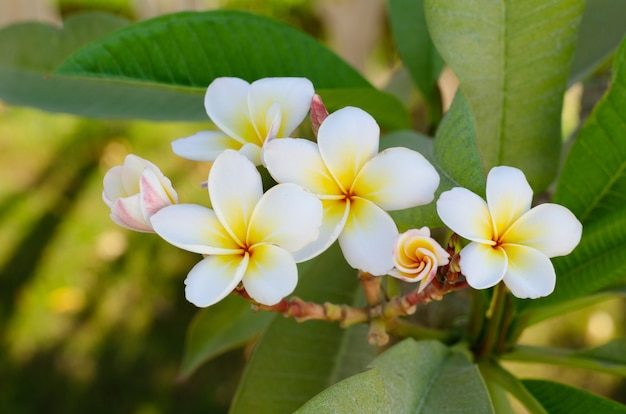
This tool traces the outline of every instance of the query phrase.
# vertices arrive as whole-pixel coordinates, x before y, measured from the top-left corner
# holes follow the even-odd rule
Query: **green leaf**
[[[626,142],[623,138],[626,127],[626,118],[623,111],[626,106],[626,40],[621,46],[614,61],[614,78],[609,90],[597,105],[583,126],[567,158],[555,191],[554,202],[567,206],[585,225],[607,213],[626,209],[624,202],[626,198]]]
[[[432,140],[418,134],[404,131],[393,134],[386,135],[382,141],[384,146],[402,145],[421,152],[435,167],[439,173],[441,181],[435,195],[436,201],[442,192],[458,186],[467,188],[477,194],[484,196],[486,182],[481,158],[476,143],[476,134],[474,120],[467,100],[462,93],[458,92],[450,108],[444,117],[437,131],[434,144]],[[434,227],[443,225],[437,213],[435,200],[428,205],[392,212],[391,214],[401,230],[425,226]]]
[[[376,99],[392,103],[392,108],[399,112],[394,119],[401,118],[404,109],[399,101],[389,95],[374,88],[355,70],[316,40],[285,24],[263,17],[237,11],[220,10],[200,13],[186,12],[167,15],[134,24],[81,48],[62,63],[54,74],[61,80],[83,81],[98,94],[97,98],[82,102],[90,104],[85,109],[75,105],[70,109],[79,114],[92,116],[179,120],[203,120],[207,118],[203,103],[205,88],[218,76],[234,76],[250,81],[265,77],[294,76],[309,78],[317,89],[356,89],[355,95],[362,101],[366,101],[376,109]],[[373,116],[390,129],[398,126],[385,124],[389,108],[381,107]],[[363,93],[363,89],[370,89],[366,97]]]
[[[587,1],[580,25],[578,40],[572,65],[569,82],[570,85],[583,79],[591,74],[613,54],[626,34],[626,25],[624,25],[624,16],[626,16],[626,3],[622,0],[595,0]]]
[[[432,117],[441,118],[441,97],[436,84],[444,65],[443,61],[434,46],[427,28],[424,13],[424,0],[389,0],[388,5],[391,28],[398,52],[411,77],[425,99]]]
[[[626,413],[626,407],[616,402],[599,396],[586,391],[556,382],[540,380],[522,380],[524,385],[546,409],[551,414],[586,414],[591,413],[614,414],[619,414]]]
[[[364,413],[441,413],[489,413],[494,411],[483,381],[478,370],[465,353],[453,350],[436,341],[417,341],[407,339],[388,350],[372,362],[373,369],[349,378],[321,393],[300,409],[298,413],[336,412],[341,413],[355,412]],[[449,394],[454,389],[453,399]]]
[[[540,0],[503,0],[496,2],[489,0],[468,1],[464,0],[425,0],[426,17],[433,41],[444,59],[459,78],[461,88],[469,102],[476,121],[478,144],[487,171],[497,165],[510,165],[523,170],[533,188],[537,191],[545,189],[556,176],[561,140],[560,124],[562,101],[584,4],[584,0],[570,0],[547,2]]]
[[[50,73],[76,49],[112,31],[127,25],[128,21],[113,15],[101,13],[85,13],[72,16],[65,20],[62,29],[46,24],[30,22],[11,25],[0,30],[0,99],[11,105],[26,105],[49,111],[66,111],[73,100],[77,106],[89,106],[95,95],[91,95],[81,89],[85,82],[66,82],[49,78]]]
[[[188,328],[182,362],[179,371],[179,379],[185,379],[192,375],[201,365],[213,358],[230,350],[243,346],[257,336],[267,328],[276,315],[270,312],[256,312],[252,311],[249,303],[241,298],[231,295],[218,303],[208,308],[200,310],[195,316]]]
[[[280,317],[275,319],[260,339],[245,370],[231,407],[230,413],[291,413],[323,389],[348,376],[363,370],[376,354],[376,349],[367,343],[367,326],[354,326],[348,329],[342,329],[337,324],[323,321],[311,321],[299,323],[294,320]],[[357,282],[356,271],[347,265],[336,243],[331,249],[313,260],[300,265],[300,281],[296,293],[302,299],[322,303],[326,301],[351,304],[356,301]]]

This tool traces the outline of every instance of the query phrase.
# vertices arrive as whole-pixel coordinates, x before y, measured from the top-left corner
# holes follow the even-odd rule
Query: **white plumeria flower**
[[[420,281],[419,291],[421,292],[432,280],[436,275],[437,270],[439,266],[443,266],[449,264],[449,253],[439,245],[439,243],[430,237],[430,231],[428,227],[424,227],[420,229],[411,229],[399,235],[395,241],[393,251],[393,258],[395,267],[388,274],[404,281],[413,283]]]
[[[385,275],[393,266],[392,252],[394,240],[398,233],[395,223],[386,211],[403,209],[429,203],[434,197],[434,193],[439,183],[439,177],[433,166],[420,154],[406,148],[391,148],[379,153],[379,127],[370,115],[358,108],[346,107],[328,116],[320,126],[316,143],[302,139],[287,138],[271,140],[264,147],[263,158],[270,174],[279,182],[292,182],[303,186],[319,196],[324,206],[324,217],[319,240],[296,253],[296,257],[305,260],[318,254],[338,239],[345,258],[352,267],[376,275]]]
[[[221,77],[214,80],[209,86],[205,95],[205,108],[209,117],[221,131],[202,131],[189,137],[178,139],[172,143],[173,152],[182,157],[197,161],[215,161],[216,157],[227,149],[233,149],[241,152],[256,165],[260,165],[260,151],[265,141],[272,138],[289,136],[305,118],[309,110],[314,92],[313,84],[307,78],[263,78],[250,84],[242,79],[230,77]]]
[[[582,225],[568,209],[560,205],[549,203],[531,207],[533,193],[522,171],[513,167],[501,166],[492,168],[487,177],[486,203],[482,198],[466,189],[458,187],[442,193],[437,203],[437,211],[443,222],[459,235],[471,241],[460,253],[460,267],[470,286],[479,289],[492,287],[502,280],[515,296],[521,298],[536,298],[546,296],[553,292],[556,281],[555,270],[549,258],[569,254],[579,243],[582,233]]]
[[[208,177],[208,188],[213,210],[198,205],[180,204],[164,208],[152,217],[152,224],[157,234],[173,245],[186,250],[206,255],[190,272],[185,281],[186,298],[195,305],[202,307],[209,306],[224,298],[241,282],[250,296],[259,303],[266,305],[274,305],[293,291],[297,283],[297,272],[296,261],[292,254],[317,238],[322,218],[322,205],[317,197],[303,188],[294,184],[286,184],[274,186],[264,194],[260,175],[253,164],[241,154],[232,150],[226,150],[216,159]]]
[[[141,232],[154,232],[149,220],[151,216],[164,207],[178,202],[178,197],[168,178],[164,176],[158,167],[154,164],[133,154],[128,154],[125,159],[123,165],[113,167],[104,175],[104,189],[102,195],[104,201],[111,209],[110,217],[116,224],[129,229]]]

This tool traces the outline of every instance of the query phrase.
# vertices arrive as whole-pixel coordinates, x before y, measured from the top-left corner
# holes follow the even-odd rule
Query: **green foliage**
[[[545,189],[555,178],[559,159],[561,106],[575,44],[576,32],[584,4],[584,0],[571,0],[547,3],[542,0],[505,0],[496,5],[486,0],[469,2],[464,0],[447,1],[426,0],[426,17],[434,43],[446,62],[459,78],[461,88],[468,100],[475,118],[478,144],[487,171],[498,165],[515,166],[524,171],[532,187],[537,191]]]
[[[484,383],[477,368],[463,351],[451,349],[435,341],[416,341],[407,339],[388,350],[372,362],[370,370],[350,378],[323,392],[306,404],[298,413],[336,412],[341,413],[355,412],[364,413],[398,413],[402,412],[423,413],[441,412],[460,413],[493,413],[494,411]],[[454,398],[450,397],[450,390],[454,390]]]
[[[617,414],[626,413],[626,407],[613,401],[598,396],[583,390],[555,382],[539,380],[524,380],[523,384],[537,399],[545,408],[547,413],[554,414],[585,414],[593,412],[607,414]]]

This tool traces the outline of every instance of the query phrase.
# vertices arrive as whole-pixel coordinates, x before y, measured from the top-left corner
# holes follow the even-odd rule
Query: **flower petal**
[[[297,268],[294,258],[289,252],[277,246],[268,244],[259,244],[252,247],[250,251],[250,261],[242,282],[247,292],[253,299],[262,304],[270,306],[277,303],[286,296],[293,292],[297,284],[298,279]]]
[[[355,197],[351,201],[349,214],[345,225],[338,239],[346,261],[354,268],[376,275],[384,275],[394,266],[393,257],[393,247],[398,231],[394,221],[384,210],[368,200]]]
[[[496,244],[492,240],[492,226],[491,219],[487,203],[477,195],[466,189],[460,187],[456,187],[448,191],[442,193],[436,203],[438,215],[445,224],[456,233],[465,238],[477,242],[491,244]]]
[[[532,201],[533,192],[522,171],[516,168],[505,166],[491,168],[487,178],[486,197],[496,233],[494,238],[497,239],[520,217],[530,209]]]
[[[147,222],[151,216],[164,207],[178,202],[178,197],[176,192],[173,188],[169,179],[163,176],[159,177],[153,170],[146,168],[140,178],[141,207]]]
[[[385,210],[398,210],[427,204],[433,200],[435,191],[439,184],[440,178],[434,167],[419,153],[406,148],[390,148],[376,155],[365,164],[359,173],[352,188],[353,194],[374,202]]]
[[[241,280],[246,270],[250,256],[246,255],[227,255],[209,256],[205,258],[192,268],[184,282],[186,286],[185,291],[185,295],[187,300],[197,306],[202,307],[206,307],[215,304],[233,291],[237,286]]]
[[[129,196],[126,192],[122,183],[123,166],[115,166],[108,170],[103,179],[103,189],[102,198],[109,208],[117,199]]]
[[[201,131],[191,136],[175,140],[171,144],[173,152],[179,156],[190,160],[211,162],[215,160],[221,153],[227,149],[231,149],[238,150],[242,147],[242,143],[221,132],[215,131]]]
[[[302,123],[308,112],[314,92],[313,84],[307,78],[284,77],[258,79],[249,86],[248,103],[251,118],[261,137],[266,137],[271,129],[271,124],[274,120],[274,115],[269,120],[266,114],[270,112],[270,108],[276,104],[280,113],[279,126],[270,137],[287,137]]]
[[[262,158],[269,172],[276,181],[283,183],[289,182],[298,184],[319,195],[339,195],[343,193],[323,162],[317,145],[313,142],[303,139],[283,138],[281,139],[274,139],[265,143],[262,153]]]
[[[322,202],[312,193],[297,184],[286,183],[277,185],[268,190],[258,202],[250,220],[246,245],[253,245],[259,243],[270,243],[281,247],[290,252],[294,252],[301,249],[318,238],[323,213]]]
[[[182,249],[201,254],[236,254],[243,251],[241,249],[224,228],[213,211],[205,207],[192,204],[177,204],[163,208],[151,217],[151,223],[156,233],[169,243]]]
[[[322,224],[319,230],[320,234],[316,241],[293,253],[295,259],[297,263],[303,262],[317,256],[326,250],[336,241],[344,226],[350,210],[349,204],[343,200],[322,200],[323,210],[323,217]]]
[[[242,143],[250,142],[261,146],[262,142],[257,134],[250,118],[248,103],[248,94],[250,85],[245,81],[241,79],[232,77],[221,77],[215,79],[209,86],[205,95],[205,108],[210,119],[224,132]]]
[[[261,165],[261,148],[258,144],[246,143],[238,151],[247,158],[256,166]]]
[[[536,206],[517,220],[505,234],[503,239],[507,243],[519,244],[537,249],[548,257],[562,256],[570,253],[579,244],[582,234],[582,225],[570,210],[560,205],[548,203]]]
[[[121,175],[123,187],[127,195],[132,195],[139,192],[139,178],[146,168],[150,168],[160,173],[160,169],[155,164],[136,155],[132,154],[128,154],[125,158],[122,168],[123,170]]]
[[[361,109],[350,107],[346,107],[329,115],[320,126],[318,133],[318,143],[321,156],[330,172],[345,190],[350,189],[358,173],[366,162],[378,153],[380,129],[373,117]]]
[[[556,277],[554,268],[549,258],[539,251],[533,248],[517,245],[506,245],[504,247],[508,257],[508,268],[504,276],[504,282],[514,295],[519,298],[531,298],[533,299],[549,295],[555,289]]]
[[[260,174],[252,163],[243,155],[232,150],[227,150],[218,157],[212,167],[208,179],[208,189],[214,210],[220,221],[235,240],[242,246],[246,238],[247,231],[252,213],[263,192]]]
[[[141,194],[136,194],[132,196],[118,199],[112,204],[111,209],[110,218],[117,224],[128,229],[141,232],[154,232],[153,228],[148,221],[147,222],[141,204]]]
[[[491,287],[501,281],[507,268],[507,256],[503,248],[497,248],[481,243],[472,242],[462,249],[460,253],[460,267],[462,272],[470,286],[476,289],[483,289]]]

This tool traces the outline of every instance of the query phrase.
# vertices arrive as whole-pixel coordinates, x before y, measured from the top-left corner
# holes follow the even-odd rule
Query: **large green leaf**
[[[270,323],[276,315],[270,312],[253,312],[249,303],[241,298],[232,295],[208,308],[200,310],[193,319],[188,329],[184,352],[179,374],[179,378],[186,379],[198,368],[204,363],[221,354],[244,345],[262,332]]]
[[[416,341],[407,339],[388,350],[372,362],[373,369],[345,380],[320,394],[306,404],[298,413],[316,413],[325,412],[348,413],[488,413],[494,412],[490,399],[479,371],[465,353],[453,350],[435,341]],[[449,394],[454,389],[454,396]]]
[[[424,0],[389,0],[388,5],[391,28],[398,52],[410,75],[423,96],[431,113],[431,118],[439,119],[441,115],[441,97],[436,84],[444,64],[443,60],[434,47],[427,28],[424,13]]]
[[[550,381],[538,380],[522,380],[524,386],[528,389],[550,414],[586,414],[591,413],[614,414],[621,414],[626,413],[626,406],[583,390],[559,383]]]
[[[397,145],[405,146],[421,152],[435,167],[439,173],[441,181],[435,195],[436,200],[442,192],[458,186],[467,188],[476,193],[484,196],[485,190],[485,175],[480,155],[476,143],[476,133],[474,120],[467,100],[462,93],[458,92],[449,110],[444,117],[437,131],[434,142],[416,133],[402,131],[385,136],[382,142],[385,147]],[[437,214],[435,200],[427,205],[393,212],[391,214],[401,230],[424,226],[434,227],[443,225]]]
[[[556,176],[561,138],[560,125],[562,101],[576,40],[578,26],[584,6],[584,0],[568,0],[547,2],[543,0],[448,0],[425,0],[426,17],[433,41],[444,59],[451,67],[459,79],[461,88],[469,102],[476,120],[478,144],[487,171],[496,165],[508,165],[521,168],[535,190],[544,190]]]
[[[221,10],[201,13],[187,12],[168,15],[134,24],[91,43],[72,54],[56,71],[52,81],[82,81],[78,85],[93,94],[91,99],[85,96],[70,103],[63,95],[56,98],[65,110],[88,116],[183,120],[206,120],[202,97],[207,87],[217,76],[235,76],[251,81],[264,77],[287,76],[300,76],[309,78],[318,89],[353,88],[369,88],[368,101],[385,100],[388,106],[371,114],[382,123],[389,118],[387,111],[407,112],[398,100],[374,88],[354,69],[314,39],[287,25],[270,19],[242,12]],[[358,92],[356,102],[362,102],[364,95]],[[388,128],[405,127],[388,124]]]
[[[601,65],[614,53],[622,39],[626,34],[626,26],[623,21],[626,14],[626,3],[622,0],[595,0],[587,1],[580,25],[578,40],[571,69],[569,83],[572,84],[585,78]]]
[[[301,323],[280,317],[275,319],[260,339],[247,366],[231,407],[231,413],[291,413],[323,389],[348,376],[361,371],[375,357],[376,349],[367,343],[366,326],[355,326],[344,330],[336,324],[323,321],[310,321]],[[354,303],[357,286],[356,271],[348,267],[336,243],[332,248],[321,256],[300,266],[300,281],[296,294],[303,299],[319,302]]]

